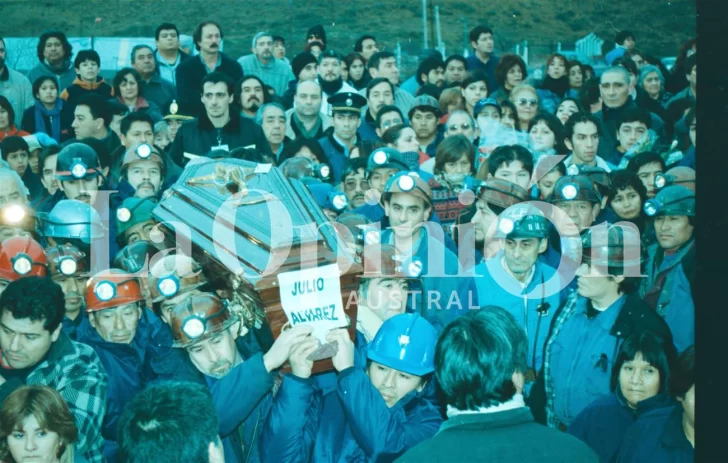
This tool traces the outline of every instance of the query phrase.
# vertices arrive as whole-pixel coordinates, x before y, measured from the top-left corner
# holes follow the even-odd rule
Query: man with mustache
[[[235,91],[235,85],[233,80],[224,73],[212,72],[203,78],[201,101],[206,109],[196,118],[182,124],[169,151],[170,158],[178,166],[183,167],[189,160],[184,153],[188,153],[198,156],[207,156],[210,151],[215,150],[231,151],[236,148],[254,145],[256,150],[266,154],[271,153],[270,148],[261,128],[253,121],[241,116],[239,111],[232,107]]]
[[[319,55],[317,71],[318,73],[318,81],[321,86],[323,93],[321,112],[326,115],[330,115],[332,103],[328,99],[338,93],[356,92],[356,89],[343,81],[341,73],[342,58],[335,50],[326,50]]]
[[[219,435],[222,439],[226,462],[260,461],[258,441],[271,406],[274,380],[278,373],[274,372],[289,359],[293,347],[305,339],[310,339],[311,326],[301,324],[287,331],[283,331],[266,353],[254,350],[236,343],[240,329],[240,317],[229,309],[228,302],[209,293],[201,293],[186,297],[174,308],[169,320],[176,348],[185,353],[196,375],[193,380],[209,387],[220,421]],[[169,289],[169,279],[160,279],[159,288]],[[181,369],[175,374],[180,375],[188,372]]]
[[[138,198],[158,198],[162,192],[162,183],[165,177],[166,166],[164,159],[157,148],[152,145],[143,143],[134,145],[127,150],[123,160],[121,171],[121,180],[118,188],[120,191],[128,186],[133,192],[132,196]]]
[[[292,141],[285,136],[286,122],[285,110],[283,106],[278,103],[268,103],[261,106],[257,112],[255,120],[257,125],[261,127],[265,137],[276,160],[278,160],[285,144]]]
[[[97,154],[90,146],[80,143],[72,143],[63,148],[57,157],[56,177],[59,181],[59,188],[64,194],[66,199],[81,201],[91,206],[95,204],[97,194],[102,183],[101,168]]]
[[[118,453],[118,446],[116,442],[118,421],[121,413],[128,401],[150,381],[154,379],[154,372],[148,366],[151,360],[165,354],[169,347],[157,346],[153,341],[153,335],[162,327],[162,322],[148,309],[143,306],[143,296],[139,280],[121,270],[109,269],[98,273],[91,278],[86,285],[84,297],[88,318],[81,322],[77,330],[78,341],[90,346],[98,355],[109,377],[109,381],[106,396],[106,412],[103,423],[102,434],[105,439],[104,455],[108,461],[116,461]]]
[[[116,212],[116,222],[117,242],[121,248],[139,241],[145,241],[153,244],[151,237],[160,231],[154,229],[157,223],[152,216],[152,212],[157,204],[156,198],[145,198],[132,197],[125,199]]]
[[[682,185],[672,185],[660,190],[654,199],[645,202],[644,209],[648,216],[653,217],[657,243],[648,248],[647,277],[642,282],[640,293],[646,302],[662,316],[673,333],[676,348],[681,352],[695,342],[695,309],[693,301],[696,251],[694,235],[695,225],[695,192]]]
[[[70,243],[51,247],[46,250],[46,254],[48,262],[49,275],[63,290],[66,310],[61,329],[73,340],[77,340],[77,330],[81,323],[87,319],[84,308],[84,291],[90,275],[88,271],[88,260],[85,254]]]
[[[37,48],[37,55],[39,62],[35,67],[28,72],[28,80],[32,83],[42,76],[48,76],[55,77],[59,83],[58,91],[61,92],[72,84],[76,77],[75,69],[72,65],[71,58],[73,54],[73,48],[64,33],[59,31],[44,32],[40,37]]]
[[[273,56],[273,51],[274,45],[273,36],[267,32],[259,32],[254,37],[252,43],[252,54],[239,58],[238,62],[242,67],[244,75],[254,75],[259,77],[267,84],[275,90],[276,95],[283,95],[286,91],[288,84],[294,77],[291,66],[281,59]]]
[[[355,158],[348,160],[342,177],[341,190],[346,194],[348,205],[348,209],[351,210],[364,205],[366,200],[366,194],[370,187],[369,182],[366,177],[367,162],[367,158]]]
[[[243,70],[239,63],[221,52],[221,42],[224,36],[221,26],[213,21],[203,21],[194,29],[193,38],[196,48],[199,52],[198,56],[182,61],[175,70],[177,91],[180,103],[191,103],[194,107],[196,114],[201,114],[204,109],[198,97],[202,92],[204,81],[207,75],[214,72],[224,74],[230,78],[232,82],[236,82],[243,77]]]
[[[240,82],[236,85],[236,89],[240,92],[239,99],[242,109],[241,116],[250,119],[254,119],[260,106],[269,102],[270,98],[265,88],[265,83],[258,77],[254,75],[250,75],[242,78]]]

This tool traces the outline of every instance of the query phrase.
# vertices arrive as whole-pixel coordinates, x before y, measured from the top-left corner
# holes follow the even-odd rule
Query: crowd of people
[[[425,50],[414,75],[401,77],[396,56],[369,33],[356,38],[350,53],[330,49],[323,26],[313,26],[300,43],[262,30],[252,37],[251,53],[236,60],[220,51],[224,28],[214,21],[203,21],[193,30],[194,53],[181,50],[179,28],[168,22],[156,27],[155,48],[139,44],[130,51],[131,63],[107,83],[100,75],[101,56],[94,50],[74,50],[63,31],[46,32],[38,40],[38,64],[25,75],[8,67],[4,40],[0,45],[0,461],[90,462],[507,461],[693,462],[695,435],[695,329],[696,41],[685,42],[671,70],[639,48],[636,34],[620,30],[602,72],[557,53],[546,59],[543,79],[534,79],[520,55],[495,53],[496,30],[480,25],[470,31],[470,56]],[[300,323],[274,337],[267,323],[251,325],[232,302],[234,291],[208,262],[184,252],[161,228],[154,212],[189,167],[233,159],[278,168],[291,184],[302,185],[338,235],[338,253],[364,269],[357,277],[355,337],[341,327],[318,337],[312,324]],[[334,369],[318,371],[315,358],[325,346]]]

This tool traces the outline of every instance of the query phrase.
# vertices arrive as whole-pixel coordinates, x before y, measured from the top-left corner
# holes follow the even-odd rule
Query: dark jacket
[[[604,397],[595,401],[580,414],[568,428],[568,433],[582,440],[598,454],[601,462],[606,463],[615,461],[618,452],[627,429],[644,415],[655,409],[674,406],[674,401],[666,394],[659,394],[649,399],[639,402],[636,409],[630,408],[618,387],[616,392],[612,395]]]
[[[270,147],[260,127],[251,120],[241,117],[236,109],[230,108],[230,121],[222,129],[216,129],[212,124],[206,113],[201,114],[198,118],[185,122],[178,130],[170,152],[170,156],[173,162],[182,168],[190,160],[183,156],[184,152],[205,157],[215,146],[228,145],[228,150],[254,145],[257,150],[266,153],[270,153]]]
[[[153,103],[159,108],[163,108],[174,99],[177,99],[177,92],[176,87],[169,82],[164,80],[160,76],[156,71],[152,76],[149,81],[145,81],[144,90],[144,97],[148,102]]]
[[[287,374],[275,399],[260,442],[261,460],[267,462],[339,462],[392,461],[413,446],[434,435],[442,420],[439,411],[419,393],[411,392],[390,409],[364,371],[356,367],[352,367],[339,373],[336,390],[324,395],[314,387],[314,378],[302,379]]]
[[[73,112],[67,110],[64,102],[64,107],[61,111],[60,116],[61,138],[60,142],[63,142],[72,137],[74,133],[71,127],[74,119],[74,116]],[[21,125],[22,129],[32,134],[34,134],[40,130],[36,126],[35,115],[36,109],[35,105],[26,109],[23,114]],[[44,118],[45,122],[46,133],[52,138],[52,124],[49,116],[41,116]]]
[[[397,462],[460,462],[464,463],[479,462],[562,462],[566,463],[577,462],[584,463],[598,461],[597,455],[585,444],[572,437],[536,423],[530,411],[525,407],[491,413],[462,414],[451,418],[446,421],[435,436],[412,449],[400,458]]]
[[[621,108],[609,108],[604,104],[602,110],[593,115],[600,121],[601,129],[598,148],[597,155],[603,159],[609,159],[613,156],[618,144],[617,135],[617,124],[626,110],[638,106],[630,96],[626,102]],[[654,113],[650,112],[651,124],[651,129],[658,135],[658,141],[655,143],[664,144],[664,121]]]
[[[204,79],[208,73],[205,66],[202,61],[199,55],[185,60],[180,63],[176,69],[176,78],[177,94],[179,98],[178,103],[185,103],[196,109],[197,114],[201,115],[205,111],[200,99]],[[224,53],[220,53],[221,57],[221,64],[213,71],[223,73],[228,75],[234,82],[238,82],[243,76],[243,71],[241,65],[236,61],[226,56]]]
[[[683,408],[679,405],[671,408],[661,408],[646,414],[628,429],[626,433],[616,461],[620,462],[649,463],[691,463],[695,461],[694,449],[685,435],[682,425]]]
[[[112,97],[113,91],[112,87],[99,76],[94,84],[83,81],[78,77],[74,80],[73,84],[64,90],[62,92],[59,97],[67,103],[63,104],[72,115],[74,111],[78,100],[82,96],[88,93],[96,93],[105,99],[109,99]]]

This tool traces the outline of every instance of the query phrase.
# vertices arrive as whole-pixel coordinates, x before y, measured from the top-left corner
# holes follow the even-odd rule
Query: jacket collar
[[[440,433],[448,429],[463,426],[471,427],[475,425],[484,430],[516,426],[535,422],[533,415],[528,407],[520,407],[518,408],[492,413],[485,413],[463,414],[455,416],[442,423],[438,433]]]
[[[77,76],[72,84],[87,90],[94,90],[98,88],[105,83],[104,79],[98,76],[96,82],[90,83],[83,80]]]
[[[240,125],[240,115],[238,110],[232,104],[229,110],[230,118],[229,122],[221,129],[225,132],[229,132],[233,133],[239,131]],[[215,128],[207,115],[206,111],[202,111],[198,118],[198,127],[202,130],[215,130]]]

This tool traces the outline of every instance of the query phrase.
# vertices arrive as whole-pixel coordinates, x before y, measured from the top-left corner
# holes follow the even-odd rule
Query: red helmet
[[[0,244],[0,278],[11,282],[27,276],[47,276],[47,257],[41,245],[33,239],[27,236],[18,236],[7,239]]]
[[[76,247],[68,243],[47,249],[47,257],[50,276],[54,277],[56,276],[69,277],[73,276],[78,277],[89,277],[86,255]]]
[[[110,269],[99,272],[88,281],[85,294],[86,312],[95,312],[128,304],[142,301],[143,299],[140,283],[138,279],[131,276],[128,273],[118,269]]]

